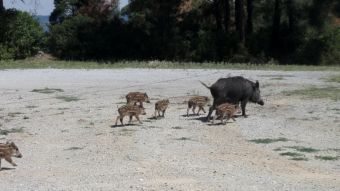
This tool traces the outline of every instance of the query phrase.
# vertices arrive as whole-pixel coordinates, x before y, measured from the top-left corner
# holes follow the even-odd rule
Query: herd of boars
[[[213,84],[209,86],[202,82],[202,85],[209,89],[213,98],[213,103],[209,110],[206,120],[209,121],[212,113],[215,109],[217,114],[213,117],[213,121],[220,117],[222,123],[224,124],[223,118],[227,118],[227,122],[231,117],[235,122],[234,116],[237,112],[239,108],[239,104],[241,104],[242,116],[246,117],[245,107],[248,102],[256,103],[260,105],[265,105],[260,95],[259,81],[253,82],[240,76],[235,76],[237,77],[222,78],[218,80]],[[127,104],[120,107],[118,110],[119,115],[116,119],[116,126],[119,120],[123,126],[123,119],[125,116],[129,116],[129,124],[134,116],[140,123],[142,123],[138,115],[146,115],[145,109],[143,106],[143,102],[150,103],[147,93],[141,92],[131,92],[126,95]],[[0,171],[1,169],[1,159],[4,159],[14,166],[16,166],[11,157],[21,158],[22,156],[14,142],[8,142],[4,143],[0,143]],[[194,114],[198,115],[201,110],[205,113],[204,106],[206,106],[209,100],[208,96],[193,96],[188,101],[187,116],[189,116],[189,111],[191,107]],[[155,103],[155,110],[154,117],[156,118],[162,116],[163,118],[170,102],[167,98],[163,100],[160,100]],[[197,114],[195,112],[196,108],[198,108]]]
[[[245,108],[248,102],[256,103],[260,105],[264,105],[264,101],[261,97],[260,92],[259,81],[253,82],[241,76],[234,76],[236,77],[221,78],[210,86],[207,85],[203,82],[200,83],[209,89],[213,98],[213,103],[209,110],[206,121],[210,121],[213,110],[217,110],[213,119],[220,118],[223,124],[223,120],[226,116],[228,122],[229,118],[235,120],[234,116],[239,109],[239,105],[241,105],[242,116],[247,117]],[[143,102],[150,103],[147,93],[143,92],[131,92],[126,95],[127,104],[119,108],[118,111],[119,115],[116,120],[116,126],[119,119],[123,126],[123,119],[125,116],[129,116],[129,124],[134,116],[140,123],[139,115],[146,115],[145,109],[143,106]],[[206,113],[204,107],[209,103],[209,98],[206,96],[193,96],[188,101],[187,116],[189,116],[190,109],[192,109],[193,114],[199,115],[200,110]],[[162,117],[164,117],[165,112],[169,104],[169,98],[164,100],[161,100],[155,103],[155,111],[154,118],[161,117],[160,113],[162,112]],[[196,108],[199,108],[196,114],[195,112]]]

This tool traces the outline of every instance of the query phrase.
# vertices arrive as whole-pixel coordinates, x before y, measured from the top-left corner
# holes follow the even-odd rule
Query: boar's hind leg
[[[214,104],[209,108],[209,112],[206,118],[206,121],[209,122],[210,120],[211,115],[212,113],[216,108],[215,109],[215,104]]]

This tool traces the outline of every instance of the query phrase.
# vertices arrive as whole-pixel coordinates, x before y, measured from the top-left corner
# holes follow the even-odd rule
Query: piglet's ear
[[[255,86],[257,88],[259,88],[259,82],[257,80]]]

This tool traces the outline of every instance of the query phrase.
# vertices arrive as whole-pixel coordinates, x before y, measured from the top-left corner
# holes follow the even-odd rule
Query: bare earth
[[[18,166],[14,168],[3,160],[0,175],[1,191],[24,190],[123,190],[203,190],[340,190],[340,160],[319,160],[316,156],[340,157],[340,103],[327,99],[305,99],[295,96],[285,96],[282,91],[306,88],[313,84],[319,87],[340,85],[340,84],[327,82],[323,79],[338,73],[330,72],[292,72],[225,70],[168,70],[128,69],[106,70],[64,70],[46,69],[42,70],[0,70],[0,130],[19,129],[19,132],[0,135],[0,143],[10,139],[16,143],[24,157],[20,159],[14,158]],[[185,101],[192,95],[210,95],[210,91],[200,84],[198,80],[212,85],[219,77],[241,75],[252,80],[260,80],[261,93],[266,103],[263,107],[253,104],[247,106],[248,118],[238,117],[234,123],[231,119],[227,125],[213,125],[202,121],[205,115],[185,117],[186,111]],[[123,105],[126,101],[124,96],[130,91],[144,91],[148,93],[152,104],[145,104],[147,115],[141,117],[143,124],[117,127],[113,126],[117,115],[117,107]],[[151,119],[154,112],[154,103],[161,98],[170,98],[170,106],[165,117],[157,120]],[[276,142],[268,144],[259,144],[249,141],[261,138],[288,138],[287,142]],[[30,91],[45,88],[61,88],[64,91],[45,94]],[[286,152],[300,153],[306,161],[291,160],[293,157],[279,155]],[[310,147],[319,150],[311,153],[299,152],[293,149],[294,146]],[[72,96],[81,100],[68,102],[56,96]]]

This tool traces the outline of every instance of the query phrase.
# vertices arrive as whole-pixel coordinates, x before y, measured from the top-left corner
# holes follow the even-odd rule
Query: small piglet
[[[195,114],[195,111],[196,107],[200,107],[199,108],[197,112],[197,114],[198,116],[201,109],[204,113],[206,113],[204,109],[204,107],[208,102],[209,101],[208,97],[204,96],[196,96],[189,99],[191,100],[188,101],[187,116],[189,116],[189,110],[192,108],[193,113]]]
[[[117,116],[115,125],[117,125],[119,119],[121,123],[123,125],[123,119],[125,116],[129,116],[129,125],[134,115],[137,120],[138,120],[141,125],[142,123],[139,118],[139,115],[146,115],[145,109],[142,106],[138,105],[123,105],[125,106],[121,106],[118,110],[119,116]]]
[[[227,118],[226,122],[231,118],[235,121],[234,115],[238,112],[239,108],[239,107],[236,103],[236,105],[228,103],[223,103],[216,107],[216,114],[213,118],[212,124],[213,122],[214,124],[214,120],[219,117],[221,120],[222,124],[225,124],[223,120],[226,116]]]
[[[143,106],[143,102],[150,103],[149,97],[148,97],[147,93],[137,92],[131,92],[126,95],[127,104],[130,105],[136,105],[137,101],[141,106]]]
[[[165,112],[168,107],[169,103],[169,100],[167,99],[163,100],[161,100],[155,103],[155,115],[154,113],[155,118],[159,117],[161,116],[160,113],[162,112],[162,117],[164,117]],[[157,113],[158,111],[158,115],[157,117]]]
[[[1,159],[5,159],[8,162],[14,166],[18,166],[13,162],[11,157],[22,158],[22,154],[20,152],[18,148],[15,144],[14,142],[6,142],[5,144],[1,143],[0,144],[0,171],[1,169]]]

